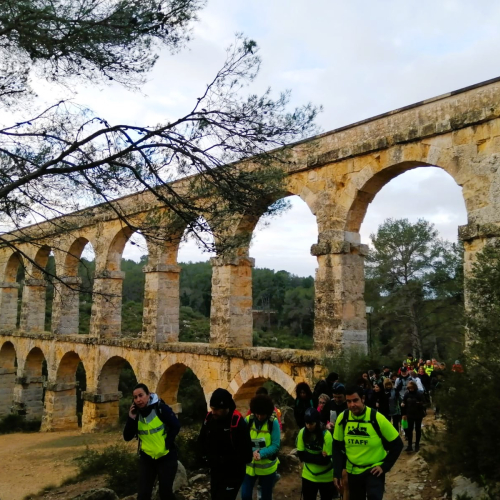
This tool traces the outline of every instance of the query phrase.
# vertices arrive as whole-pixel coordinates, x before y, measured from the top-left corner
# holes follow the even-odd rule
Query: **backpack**
[[[237,410],[235,409],[233,412],[231,419],[230,426],[230,437],[233,448],[236,448],[234,440],[234,434],[235,430],[238,426],[240,421],[243,417],[241,413]],[[211,420],[212,416],[212,411],[208,412],[205,418],[204,423],[203,425],[207,425],[207,423]]]
[[[381,431],[380,426],[377,420],[377,409],[371,409],[370,414],[370,421],[360,421],[356,420],[355,422],[359,422],[370,423],[378,436],[381,440],[384,448],[387,451],[389,443],[383,435]],[[341,426],[345,427],[349,420],[349,410],[345,410],[342,414],[342,419],[340,423]]]

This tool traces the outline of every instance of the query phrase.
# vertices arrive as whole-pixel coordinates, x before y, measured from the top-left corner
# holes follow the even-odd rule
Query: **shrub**
[[[37,432],[40,430],[41,422],[40,420],[26,420],[24,416],[17,414],[10,414],[0,419],[0,434],[4,434],[18,432]]]
[[[192,470],[203,467],[203,464],[197,452],[197,441],[199,433],[199,426],[191,428],[183,428],[182,432],[176,437],[175,443],[178,450],[179,460],[187,469]]]
[[[123,445],[114,445],[106,448],[101,452],[87,448],[84,454],[77,459],[79,467],[79,472],[78,476],[82,479],[103,474],[107,475],[106,485],[120,496],[130,495],[136,493],[139,474],[138,469],[138,458],[136,453],[132,452]]]

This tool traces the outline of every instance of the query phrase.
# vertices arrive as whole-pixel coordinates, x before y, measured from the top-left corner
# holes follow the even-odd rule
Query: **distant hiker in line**
[[[403,448],[403,443],[397,431],[383,415],[375,410],[365,405],[363,392],[361,388],[353,385],[346,388],[346,398],[348,409],[339,416],[336,423],[333,438],[333,449],[334,483],[341,493],[343,488],[342,473],[344,462],[343,457],[346,456],[346,466],[348,474],[348,488],[350,500],[382,500],[384,491],[386,473],[392,468]]]
[[[243,417],[237,410],[231,395],[227,390],[219,388],[213,392],[210,401],[211,411],[207,414],[199,435],[198,442],[199,450],[206,459],[210,468],[211,490],[211,500],[235,500],[245,476],[246,463],[252,461],[252,445],[248,427]]]
[[[297,455],[303,464],[302,473],[302,490],[303,500],[316,500],[319,491],[321,500],[331,500],[337,496],[333,481],[332,446],[332,437],[331,433],[321,428],[320,423],[320,412],[312,408],[307,408],[305,415],[305,427],[299,431],[297,442]]]
[[[297,384],[295,391],[296,397],[294,407],[294,415],[297,425],[301,430],[305,425],[305,411],[309,408],[314,408],[313,395],[310,386],[305,382],[301,382]]]
[[[151,500],[152,491],[156,479],[158,476],[160,500],[175,500],[172,489],[177,469],[177,453],[174,441],[180,429],[180,423],[170,407],[160,400],[156,394],[150,393],[148,387],[140,382],[133,390],[133,403],[130,408],[128,418],[123,433],[124,441],[130,441],[135,437],[139,439],[139,488],[137,500]]]
[[[241,496],[243,500],[252,500],[253,490],[257,479],[261,487],[261,500],[272,500],[272,493],[276,480],[277,468],[279,464],[279,460],[277,456],[280,448],[280,442],[281,438],[278,420],[273,414],[274,405],[270,397],[262,394],[254,397],[250,402],[250,406],[251,414],[245,418],[250,430],[250,436],[252,443],[252,450],[253,454],[252,459],[246,466],[246,474],[242,486]]]

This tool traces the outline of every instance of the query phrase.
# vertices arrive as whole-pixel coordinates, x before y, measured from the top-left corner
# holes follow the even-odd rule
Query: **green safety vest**
[[[321,465],[304,462],[302,473],[302,477],[307,480],[314,482],[329,482],[333,481],[333,464],[330,460],[330,465]],[[297,449],[308,451],[306,452],[316,455],[320,455],[324,450],[330,457],[332,453],[332,438],[330,432],[324,430],[324,440],[322,448],[315,447],[313,442],[305,443],[303,439],[304,429],[301,429],[297,438]]]
[[[166,449],[165,441],[167,434],[167,432],[164,424],[158,416],[155,408],[153,408],[147,417],[143,417],[139,412],[138,425],[138,438],[139,436],[142,451],[154,459],[160,458],[168,454],[170,450]]]
[[[427,375],[430,376],[434,370],[434,368],[431,364],[431,366],[425,365],[424,369]]]
[[[257,429],[255,424],[256,418],[252,415],[245,417],[245,420],[249,425],[251,421],[250,431],[250,435],[252,443],[252,451],[256,451],[270,446],[272,442],[272,436],[271,436],[274,420],[272,417],[265,422],[260,430]],[[258,476],[269,475],[276,472],[279,462],[276,456],[269,458],[265,458],[258,461],[252,460],[252,462],[246,465],[246,474],[250,476]]]

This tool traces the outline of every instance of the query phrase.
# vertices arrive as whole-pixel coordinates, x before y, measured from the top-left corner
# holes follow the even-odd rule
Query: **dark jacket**
[[[336,412],[337,417],[345,410],[347,409],[347,402],[342,403],[341,405],[337,405],[333,399],[329,403],[328,407],[329,413],[329,419],[331,422],[330,415],[331,417],[331,412]],[[331,423],[335,424],[335,421]]]
[[[382,390],[378,392],[374,391],[373,394],[373,400],[374,406],[380,413],[386,417],[390,416],[389,415],[389,402],[385,392]]]
[[[177,459],[177,452],[174,441],[180,430],[180,423],[170,407],[167,405],[154,394],[150,394],[150,403],[143,409],[137,409],[143,417],[147,417],[154,408],[158,416],[165,426],[167,431],[165,442],[166,449],[170,449],[169,457],[173,459]],[[123,432],[124,441],[128,441],[138,437],[138,415],[134,420],[128,416]],[[141,449],[141,455],[147,456]]]
[[[417,377],[420,378],[421,381],[424,388],[427,393],[430,391],[431,387],[431,378],[429,375],[425,374],[417,374]]]
[[[294,416],[299,429],[305,427],[305,413],[308,408],[314,408],[313,399],[304,399],[296,398],[294,406]]]
[[[239,473],[244,469],[246,464],[252,461],[252,444],[248,427],[243,416],[234,415],[235,407],[233,401],[233,406],[230,410],[228,415],[217,419],[213,417],[211,411],[207,416],[202,426],[198,439],[198,451],[208,462],[211,469],[224,469],[228,474]]]
[[[422,394],[417,391],[407,391],[403,397],[403,401],[402,414],[407,416],[408,418],[417,419],[422,419],[424,415],[424,399]]]

